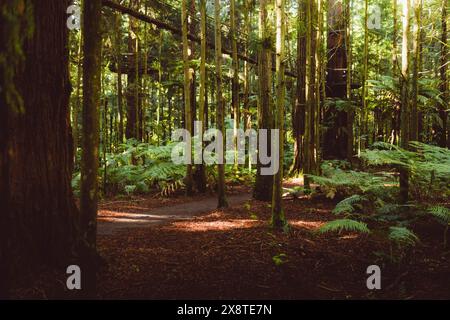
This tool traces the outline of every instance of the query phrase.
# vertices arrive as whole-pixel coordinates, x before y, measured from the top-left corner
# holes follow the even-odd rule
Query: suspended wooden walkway
[[[182,33],[181,18],[181,14],[180,10],[158,0],[152,0],[152,8],[159,14],[158,18],[151,17],[138,11],[122,5],[110,0],[103,0],[103,6],[133,17],[141,21],[152,24],[159,28],[169,31],[172,33],[181,37]],[[246,45],[248,45],[248,37],[243,31],[237,31],[238,53],[238,59],[257,65],[258,63],[256,56],[246,56],[238,52],[243,52]],[[222,54],[232,55],[231,49],[232,45],[230,29],[226,24],[222,24]],[[213,50],[215,49],[214,32],[214,25],[212,17],[207,17],[207,35],[206,39],[207,47]],[[188,38],[189,40],[200,44],[201,40],[199,36],[198,37],[200,22],[197,16],[198,12],[190,12],[190,16],[194,18],[195,34],[188,33]],[[296,74],[289,71],[284,72],[287,76],[296,77]]]

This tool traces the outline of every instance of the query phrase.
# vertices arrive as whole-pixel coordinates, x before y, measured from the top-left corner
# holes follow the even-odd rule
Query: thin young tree
[[[313,167],[313,155],[311,151],[313,148],[313,144],[314,140],[311,133],[312,131],[312,118],[314,99],[314,85],[312,69],[313,62],[312,57],[313,48],[312,43],[312,28],[313,24],[312,7],[312,0],[306,0],[306,62],[305,85],[305,101],[306,105],[305,114],[305,122],[304,155],[303,159],[304,161],[303,167],[304,179],[304,185],[305,189],[310,189],[310,178],[307,176],[312,173]]]
[[[409,52],[410,30],[410,0],[405,0],[403,4],[402,21],[402,51],[401,58],[402,58],[401,73],[401,139],[400,143],[401,147],[407,149],[409,144],[410,112],[408,97],[409,75]],[[401,201],[405,203],[408,201],[409,185],[409,171],[405,168],[401,168],[400,173],[400,195]]]
[[[201,124],[201,130],[199,133],[202,137],[207,125],[207,119],[205,122],[205,110],[207,110],[206,101],[206,72],[207,46],[207,40],[206,27],[207,23],[206,8],[206,0],[200,0],[200,13],[201,17],[200,26],[200,36],[201,40],[200,51],[200,77],[199,100],[199,108],[198,112],[199,116],[199,121]],[[206,177],[205,166],[203,160],[202,153],[200,155],[202,162],[197,168],[197,186],[200,192],[206,192]]]
[[[218,197],[218,208],[228,207],[225,191],[225,168],[223,159],[220,158],[224,158],[225,151],[224,116],[224,107],[222,81],[222,44],[221,33],[220,0],[215,0],[214,12],[215,22],[215,42],[216,76],[216,102],[217,104],[216,121],[218,131],[223,134],[221,136],[221,141],[218,141],[218,147],[222,149],[217,151],[219,152],[219,162],[217,167],[218,171],[218,183],[217,187]]]
[[[413,40],[413,66],[411,82],[411,97],[410,140],[415,141],[419,140],[418,123],[418,96],[419,86],[418,84],[420,68],[420,57],[421,53],[420,51],[421,45],[420,46],[421,39],[421,28],[422,22],[421,18],[422,12],[422,0],[414,0],[414,13]]]
[[[285,218],[282,200],[282,193],[284,149],[284,116],[285,94],[286,87],[285,80],[285,39],[286,33],[285,10],[285,0],[276,0],[275,4],[276,16],[276,96],[277,100],[275,114],[275,126],[279,131],[279,145],[274,147],[279,147],[279,157],[278,161],[279,165],[278,172],[274,174],[272,205],[272,226],[277,229],[282,229],[286,223]]]
[[[232,70],[233,74],[232,81],[232,104],[233,116],[234,136],[235,158],[235,165],[237,165],[238,157],[238,141],[237,132],[240,126],[240,118],[239,85],[239,68],[238,51],[237,40],[236,17],[236,0],[230,0],[230,29],[232,41]]]
[[[443,102],[439,107],[439,114],[442,124],[438,134],[438,142],[439,146],[444,147],[450,148],[450,130],[448,130],[448,120],[447,122],[448,114],[449,88],[447,75],[448,65],[448,54],[447,31],[447,10],[448,0],[442,0],[441,15],[441,21],[440,62],[439,70],[440,78],[440,84],[441,98]],[[447,102],[447,106],[445,105]]]
[[[73,142],[74,156],[75,162],[77,158],[76,155],[79,144],[79,122],[78,124],[79,116],[79,112],[81,108],[81,90],[82,68],[82,52],[83,38],[81,35],[80,38],[77,56],[77,69],[76,92],[76,100],[72,108],[72,124],[73,122],[72,129]]]

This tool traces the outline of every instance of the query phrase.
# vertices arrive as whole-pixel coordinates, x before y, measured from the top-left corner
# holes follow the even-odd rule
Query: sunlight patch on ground
[[[235,229],[241,229],[250,228],[258,224],[258,221],[247,219],[243,219],[239,220],[229,220],[225,221],[221,220],[217,221],[199,221],[179,222],[175,222],[171,225],[178,230],[190,232],[218,231],[223,231]]]
[[[303,185],[304,181],[303,176],[302,176],[295,178],[291,178],[284,181],[287,182],[289,184],[294,184]]]
[[[149,220],[147,219],[133,219],[125,218],[107,217],[102,217],[104,218],[99,218],[99,220],[105,222],[109,222],[113,223],[115,222],[128,223],[132,223],[136,224],[141,223],[149,223]]]
[[[318,229],[319,228],[326,223],[322,221],[313,221],[295,220],[291,220],[290,219],[289,224],[293,226],[302,228],[310,230]]]
[[[342,236],[338,239],[343,240],[349,240],[356,239],[360,236],[357,234],[352,234],[348,235]]]
[[[107,210],[100,210],[98,216],[99,221],[114,222],[119,222],[140,223],[158,220],[159,221],[175,219],[188,219],[191,217],[185,217],[177,215],[163,215],[143,214],[139,214],[127,212],[122,212]]]

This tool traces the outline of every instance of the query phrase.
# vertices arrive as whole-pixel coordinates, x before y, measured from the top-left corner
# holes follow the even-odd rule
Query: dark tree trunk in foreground
[[[83,280],[85,280],[84,287],[88,294],[91,294],[95,288],[96,276],[95,260],[96,248],[97,218],[98,186],[97,176],[99,165],[98,155],[99,137],[99,113],[101,82],[101,44],[102,46],[100,25],[101,19],[101,0],[91,0],[85,2],[83,10],[84,22],[83,34],[85,41],[84,45],[83,82],[83,134],[82,143],[83,149],[81,165],[81,196],[80,200],[81,212],[81,225],[83,233],[83,237],[88,247],[83,259],[84,275]]]
[[[73,153],[69,113],[69,96],[71,88],[69,81],[68,56],[68,34],[66,10],[71,1],[34,0],[24,2],[22,7],[10,3],[0,5],[1,9],[8,7],[17,20],[17,24],[27,21],[27,10],[33,13],[29,18],[34,19],[34,33],[23,43],[24,60],[19,63],[21,67],[10,70],[18,73],[10,79],[1,79],[8,81],[6,90],[0,92],[0,138],[0,168],[1,226],[7,230],[8,234],[2,233],[2,243],[1,264],[6,253],[7,268],[10,274],[1,274],[11,279],[19,279],[29,272],[35,272],[42,264],[51,267],[60,267],[63,273],[68,264],[77,238],[76,226],[79,217],[71,189],[71,180],[73,161]],[[4,47],[6,38],[14,36],[2,21],[2,45]],[[9,64],[16,60],[19,53],[8,51],[16,48],[2,48],[2,53],[10,54]],[[23,101],[21,107],[11,96],[14,86]],[[8,243],[7,251],[3,246]],[[7,235],[9,239],[3,239]]]
[[[329,27],[327,49],[328,47],[328,70],[326,82],[326,93],[327,97],[334,98],[345,99],[347,95],[346,90],[346,79],[345,72],[347,69],[347,54],[345,46],[346,35],[344,14],[342,3],[338,2],[334,0],[330,0],[328,4],[328,23]],[[339,111],[336,107],[332,106],[325,111],[324,120],[328,128],[324,134],[323,159],[347,159],[348,140],[347,133],[347,112],[343,111]]]

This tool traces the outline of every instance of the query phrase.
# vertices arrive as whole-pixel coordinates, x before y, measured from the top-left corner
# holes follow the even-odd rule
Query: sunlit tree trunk
[[[224,120],[224,105],[222,89],[222,46],[221,31],[220,0],[215,0],[215,47],[216,69],[216,92],[217,96],[216,100],[217,106],[217,112],[216,117],[217,129],[224,134],[222,134],[222,154],[225,158],[225,136],[224,127],[225,129]],[[218,184],[217,188],[218,194],[218,208],[223,208],[228,206],[225,191],[225,167],[223,163],[218,163]]]
[[[192,75],[189,64],[189,54],[188,31],[188,23],[187,4],[187,0],[182,0],[182,29],[183,51],[184,79],[184,104],[185,108],[184,119],[185,128],[189,133],[192,137],[192,130],[191,121],[192,117],[191,110],[191,81]],[[185,180],[186,190],[186,194],[190,195],[192,192],[193,183],[192,176],[192,166],[190,162],[186,166],[186,175]],[[187,152],[192,153],[191,148]]]
[[[275,128],[279,130],[279,145],[274,147],[279,147],[279,167],[278,172],[274,174],[272,205],[272,226],[277,229],[282,229],[286,222],[282,202],[282,193],[284,149],[284,115],[285,93],[286,88],[285,79],[285,35],[286,31],[285,16],[285,0],[276,0],[275,4],[276,16],[276,95]]]
[[[444,102],[448,105],[449,101],[449,91],[447,75],[448,64],[449,62],[447,48],[448,45],[447,40],[447,10],[448,0],[442,0],[442,4],[441,33],[441,37],[440,64],[439,70],[440,76],[440,90],[442,95],[441,97]],[[439,115],[441,119],[442,125],[438,132],[438,142],[439,146],[444,147],[450,148],[450,130],[448,130],[448,120],[447,122],[448,115],[447,106],[444,104],[439,106]],[[447,129],[449,133],[446,133]]]
[[[411,81],[411,85],[412,89],[411,94],[411,101],[410,136],[410,140],[415,141],[419,141],[418,122],[418,91],[419,89],[418,84],[420,68],[420,59],[421,51],[420,53],[421,31],[421,22],[422,0],[414,0],[414,13],[415,19],[413,35],[413,73]]]
[[[244,61],[244,86],[243,109],[243,113],[244,129],[251,129],[252,125],[252,118],[250,110],[250,64],[246,61]],[[247,56],[249,55],[249,48],[251,25],[251,0],[244,0],[244,26],[246,37],[244,45],[244,55]],[[248,163],[250,169],[252,165],[250,157],[248,157]]]
[[[324,75],[322,66],[324,65],[323,60],[323,45],[322,41],[323,23],[323,6],[324,0],[317,0],[317,7],[315,12],[316,16],[316,21],[317,27],[315,43],[315,104],[315,109],[312,120],[313,124],[313,136],[314,142],[311,151],[312,156],[313,154],[314,168],[314,172],[317,173],[320,166],[320,154],[319,150],[320,142],[320,117],[322,101],[321,98],[321,85],[324,80],[322,76]]]
[[[135,18],[130,17],[129,23],[128,46],[128,51],[130,54],[127,60],[127,90],[126,94],[127,98],[127,115],[126,130],[125,134],[127,139],[133,138],[138,139],[138,112],[139,107],[138,86],[139,88],[138,79],[138,46],[137,31],[138,27]],[[132,8],[135,8],[137,4],[136,0],[130,0],[130,4]]]
[[[202,131],[199,133],[202,137],[205,130],[207,125],[207,118],[205,121],[205,110],[207,110],[206,99],[206,56],[206,36],[207,38],[206,29],[206,0],[200,0],[200,11],[201,15],[200,30],[201,43],[200,58],[200,78],[199,101],[199,120],[202,125]],[[202,160],[202,165],[197,165],[197,187],[200,192],[206,192],[206,178],[205,167]]]
[[[393,8],[393,27],[392,50],[392,77],[395,78],[397,77],[398,63],[397,53],[398,49],[397,50],[398,27],[398,20],[397,15],[398,7],[397,0],[393,0],[392,4]],[[399,109],[394,106],[391,123],[391,138],[390,142],[393,144],[396,144],[398,140],[397,140],[399,129]]]
[[[77,70],[76,95],[76,101],[72,109],[72,134],[73,138],[74,156],[76,162],[76,155],[79,144],[79,129],[78,131],[79,124],[78,120],[79,116],[79,112],[81,108],[81,90],[82,68],[82,52],[83,38],[84,37],[80,36],[80,40],[77,57],[78,61]]]
[[[123,110],[123,93],[122,76],[122,72],[121,67],[122,69],[121,45],[122,41],[121,30],[120,28],[122,19],[120,14],[116,14],[116,40],[115,47],[116,51],[117,67],[117,95],[118,103],[117,101],[118,109],[118,115],[119,119],[118,130],[118,140],[119,144],[123,142],[124,134],[124,126],[123,117],[124,119]]]
[[[305,117],[305,127],[304,150],[304,162],[303,166],[304,180],[304,185],[306,189],[310,189],[310,178],[307,176],[312,173],[313,165],[313,156],[311,152],[311,145],[313,142],[313,138],[311,134],[312,130],[312,117],[314,101],[314,86],[312,70],[312,28],[313,24],[312,7],[312,0],[306,0],[306,62],[305,85],[305,100],[306,104]]]
[[[364,38],[363,61],[363,68],[362,91],[362,101],[361,124],[361,128],[360,141],[363,136],[365,137],[360,142],[360,149],[363,150],[368,146],[369,138],[369,130],[368,117],[369,113],[367,101],[368,87],[367,88],[368,72],[368,56],[369,36],[368,21],[369,15],[368,8],[369,6],[368,1],[370,0],[365,0],[364,5],[365,5],[364,24]]]
[[[410,123],[409,124],[410,117],[408,96],[409,74],[409,52],[410,26],[410,0],[405,0],[403,4],[402,25],[403,25],[402,32],[402,52],[401,81],[401,147],[407,149],[409,144],[409,137],[410,131],[409,129]],[[400,174],[400,194],[402,202],[408,202],[409,182],[409,174],[407,169],[401,167]]]
[[[236,26],[236,0],[230,0],[230,22],[232,42],[232,70],[233,74],[232,83],[232,103],[234,126],[234,135],[235,157],[235,163],[237,166],[237,147],[238,149],[237,140],[237,131],[240,126],[240,113],[239,90],[239,62],[238,58],[237,35],[238,37]]]
[[[352,24],[351,17],[351,0],[346,0],[345,5],[346,29],[346,38],[347,60],[346,87],[347,101],[350,102],[352,101],[352,47],[351,28]],[[352,109],[347,112],[347,161],[351,162],[354,154],[354,134],[353,127],[355,115],[355,110]]]

